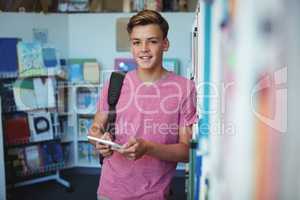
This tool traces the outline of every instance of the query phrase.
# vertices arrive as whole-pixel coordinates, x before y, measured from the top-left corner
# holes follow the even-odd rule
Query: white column
[[[2,126],[2,116],[1,99],[1,95],[0,98],[0,199],[3,200],[1,199],[5,200],[6,198],[6,187],[5,174],[5,170],[4,153],[4,148]]]

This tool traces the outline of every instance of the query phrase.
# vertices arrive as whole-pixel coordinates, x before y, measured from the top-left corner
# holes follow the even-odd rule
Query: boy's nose
[[[142,51],[148,51],[149,50],[149,46],[147,42],[146,42],[142,44]]]

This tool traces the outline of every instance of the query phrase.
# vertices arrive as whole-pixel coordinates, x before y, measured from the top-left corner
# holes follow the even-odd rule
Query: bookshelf
[[[0,74],[1,94],[3,98],[1,115],[3,124],[3,139],[1,147],[4,147],[4,154],[6,186],[9,193],[13,188],[51,180],[55,180],[67,188],[71,187],[70,183],[60,178],[60,171],[64,166],[64,161],[63,154],[60,142],[60,123],[58,119],[57,108],[57,95],[56,90],[58,81],[64,77],[61,65],[55,48],[49,47],[41,42],[33,41],[34,42],[23,41],[19,38],[0,38],[2,43],[1,50],[10,49],[9,53],[14,56],[7,56],[1,54],[2,65]]]
[[[4,177],[6,177],[6,185],[9,190],[14,188],[51,180],[55,180],[67,189],[71,189],[71,184],[60,177],[60,170],[64,168],[64,158],[60,140],[61,131],[57,111],[57,98],[56,89],[58,77],[51,77],[42,76],[26,78],[26,81],[30,81],[35,82],[35,80],[43,79],[45,84],[49,78],[53,81],[50,87],[46,89],[47,97],[43,97],[44,93],[39,92],[39,95],[27,96],[32,102],[39,100],[42,106],[38,107],[37,104],[27,104],[23,98],[24,90],[17,82],[25,79],[12,79],[8,81],[7,79],[2,79],[1,84],[5,83],[0,92],[7,97],[9,91],[14,93],[9,100],[15,102],[16,105],[7,105],[7,102],[4,102],[5,112],[0,113],[3,118],[3,136],[4,140],[1,146],[5,148],[5,165],[6,169]],[[16,103],[18,97],[25,104]],[[47,100],[47,104],[42,105],[43,98]],[[6,84],[10,82],[11,85]],[[14,88],[20,86],[20,88]],[[11,108],[6,107],[11,106]]]
[[[100,94],[101,87],[99,84],[83,83],[72,83],[68,85],[69,91],[69,108],[70,114],[68,115],[69,119],[69,126],[73,127],[72,134],[73,132],[72,150],[74,158],[73,159],[73,165],[77,167],[100,167],[99,158],[95,151],[93,146],[89,143],[87,138],[88,130],[91,124],[93,119],[96,112],[96,108],[99,92]]]

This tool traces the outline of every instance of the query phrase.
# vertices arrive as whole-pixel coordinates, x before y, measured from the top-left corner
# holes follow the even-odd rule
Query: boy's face
[[[168,50],[169,43],[167,38],[163,39],[163,34],[161,30],[158,25],[154,24],[147,25],[135,26],[132,30],[130,36],[131,50],[134,58],[140,68],[147,69],[153,69],[162,66],[162,60],[163,52]]]

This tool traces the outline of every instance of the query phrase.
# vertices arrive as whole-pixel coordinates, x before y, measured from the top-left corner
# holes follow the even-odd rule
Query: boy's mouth
[[[152,56],[141,56],[138,58],[144,61],[148,61],[151,60]]]

